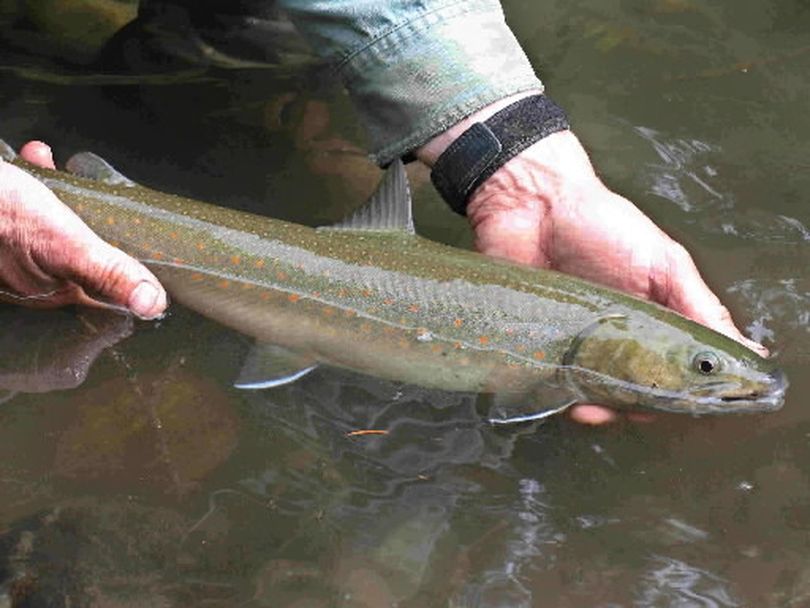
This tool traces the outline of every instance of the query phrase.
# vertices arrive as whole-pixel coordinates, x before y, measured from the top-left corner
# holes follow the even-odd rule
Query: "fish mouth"
[[[780,370],[775,370],[767,375],[762,387],[757,390],[745,390],[741,392],[733,393],[728,392],[719,396],[710,396],[692,395],[691,400],[694,404],[695,413],[719,413],[723,411],[736,412],[749,411],[754,412],[779,410],[783,405],[789,382],[785,373]],[[702,387],[702,391],[713,387]]]
[[[604,388],[608,388],[607,395],[622,396],[620,404],[641,407],[647,409],[695,415],[768,412],[778,410],[783,406],[789,382],[783,371],[777,370],[761,374],[757,379],[757,388],[745,387],[734,382],[720,381],[681,391],[647,386],[616,379],[594,371],[575,368],[603,389],[596,393],[589,393],[586,387],[583,392],[590,403],[600,403],[605,395]]]

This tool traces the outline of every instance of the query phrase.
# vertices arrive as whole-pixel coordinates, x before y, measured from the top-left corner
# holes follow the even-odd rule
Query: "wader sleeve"
[[[278,0],[277,6],[286,12],[317,53],[335,65],[368,131],[374,160],[383,165],[412,151],[463,118],[494,101],[515,93],[543,87],[506,22],[498,0]]]

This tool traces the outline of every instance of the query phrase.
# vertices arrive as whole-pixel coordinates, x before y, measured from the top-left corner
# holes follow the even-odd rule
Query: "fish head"
[[[564,371],[589,402],[613,406],[639,406],[662,410],[699,414],[772,411],[782,407],[788,383],[786,377],[776,366],[773,360],[765,358],[732,339],[669,311],[655,313],[607,315],[584,329],[572,343],[564,360]]]

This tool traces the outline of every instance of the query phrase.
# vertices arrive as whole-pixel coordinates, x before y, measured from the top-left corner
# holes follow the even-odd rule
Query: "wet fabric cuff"
[[[339,67],[341,75],[369,133],[373,158],[381,166],[410,152],[472,113],[493,102],[513,94],[542,87],[523,51],[506,23],[499,3],[494,0],[464,0],[460,2],[439,3],[439,7],[409,15],[408,21],[396,24],[381,32],[366,45],[344,59]]]

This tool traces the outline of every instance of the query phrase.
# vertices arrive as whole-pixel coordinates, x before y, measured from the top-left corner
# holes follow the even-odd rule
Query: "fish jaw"
[[[683,390],[671,390],[622,380],[590,370],[578,368],[568,368],[566,373],[585,395],[584,401],[598,403],[619,409],[645,409],[696,415],[707,415],[772,412],[782,408],[789,383],[785,373],[777,369],[758,375],[755,390],[749,385],[729,382]]]
[[[682,400],[679,405],[686,408],[691,402],[693,412],[697,414],[719,414],[733,412],[749,412],[754,413],[775,411],[782,408],[789,383],[786,374],[781,370],[777,369],[760,377],[758,390],[729,387],[719,395],[692,395]]]

